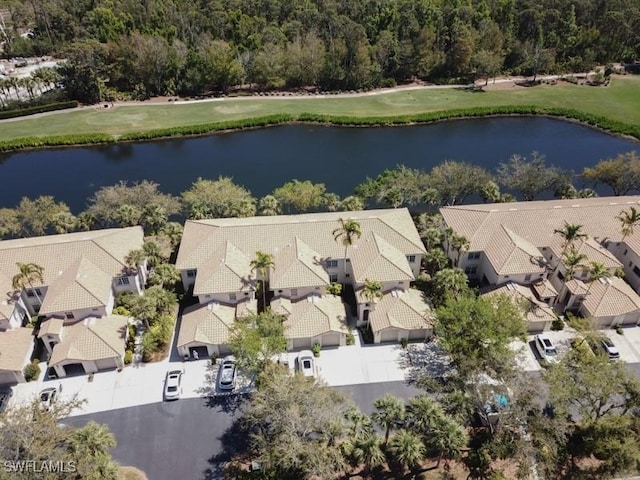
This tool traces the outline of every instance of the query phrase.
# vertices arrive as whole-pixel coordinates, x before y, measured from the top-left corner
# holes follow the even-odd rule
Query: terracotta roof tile
[[[396,328],[406,330],[425,329],[432,328],[435,322],[435,315],[431,305],[425,298],[423,292],[416,289],[410,289],[406,290],[394,290],[385,294],[375,305],[375,309],[371,310],[369,316],[369,322],[374,333],[390,328]]]
[[[306,298],[293,303],[287,299],[277,299],[272,302],[272,308],[274,312],[285,314],[287,318],[285,322],[286,330],[285,334],[288,339],[301,338],[310,338],[333,332],[348,333],[347,318],[345,307],[340,297],[329,295],[322,296],[312,295]]]
[[[12,330],[0,331],[0,371],[6,371],[21,372],[29,359],[28,357],[34,345],[33,329],[25,328],[20,327]]]

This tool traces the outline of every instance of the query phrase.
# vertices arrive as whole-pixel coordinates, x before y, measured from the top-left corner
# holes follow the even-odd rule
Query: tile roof
[[[622,266],[622,265],[613,254],[592,238],[585,239],[577,240],[571,243],[577,254],[585,255],[587,259],[583,262],[588,265],[588,262],[598,262],[603,264],[608,269],[615,269]],[[561,258],[564,249],[565,248],[555,241],[551,247],[551,250],[557,258]]]
[[[111,294],[112,277],[97,267],[83,256],[74,261],[51,282],[48,288],[39,313],[43,315],[47,315],[60,312],[91,308],[98,308],[108,305]]]
[[[15,329],[0,332],[0,371],[22,371],[28,358],[29,353],[33,347],[34,343],[33,333],[33,329],[19,327]]]
[[[532,284],[532,287],[536,294],[537,294],[538,298],[542,298],[557,297],[558,293],[551,283],[548,279],[541,279]]]
[[[116,315],[106,317],[96,318],[91,317],[63,328],[62,341],[54,346],[49,362],[49,367],[62,363],[89,361],[95,361],[123,356],[125,352],[125,341],[127,333],[128,317]]]
[[[257,300],[253,299],[255,300],[250,300],[242,301],[235,305],[236,312],[235,313],[236,318],[245,318],[254,315],[258,315],[258,307]]]
[[[310,338],[333,332],[344,333],[348,332],[345,306],[340,297],[332,295],[322,296],[312,295],[304,299],[295,302],[282,298],[274,300],[271,304],[273,311],[284,314],[287,318],[285,322],[285,336],[290,339],[301,338]]]
[[[64,319],[55,318],[51,318],[41,323],[38,334],[38,338],[42,338],[47,335],[56,335],[60,336],[62,334],[64,323]]]
[[[186,222],[176,264],[179,269],[199,269],[205,262],[228,239],[250,258],[259,250],[273,254],[297,237],[325,259],[339,259],[344,257],[344,248],[342,244],[334,240],[333,231],[339,226],[338,222],[340,218],[357,220],[360,224],[363,238],[369,232],[373,231],[405,255],[425,253],[425,248],[421,241],[412,219],[407,209],[396,209],[319,213],[295,215],[272,216],[199,220],[190,220]]]
[[[570,292],[574,295],[579,295],[587,293],[588,286],[581,280],[574,278],[570,280],[565,282],[565,285]]]
[[[233,244],[232,242],[227,240],[221,245],[206,259],[199,266],[194,287],[194,295],[240,291],[247,291],[254,290],[255,276],[251,271],[250,258]]]
[[[505,295],[524,309],[524,319],[528,322],[538,322],[542,321],[549,322],[557,318],[552,309],[545,303],[537,299],[531,288],[513,282],[509,282],[499,286],[483,294],[488,296],[501,295]]]
[[[182,317],[180,329],[178,336],[177,346],[180,347],[188,345],[194,342],[206,344],[217,345],[228,343],[230,331],[234,324],[236,309],[237,308],[213,302],[206,304],[193,306],[185,309]]]
[[[143,232],[140,226],[135,227],[101,230],[0,241],[0,291],[2,295],[12,290],[11,280],[17,272],[16,263],[34,263],[43,267],[44,285],[51,285],[66,271],[74,264],[84,257],[87,261],[110,278],[120,276],[126,267],[125,256],[132,250],[141,248],[143,244]],[[65,307],[58,311],[69,310]]]
[[[350,251],[350,258],[354,276],[355,283],[364,283],[366,279],[369,279],[381,282],[402,281],[410,281],[415,279],[411,268],[405,254],[400,251],[374,232],[368,232],[367,234],[356,241]]]
[[[604,278],[590,283],[588,287],[588,293],[583,301],[582,308],[587,315],[595,318],[602,317],[616,316],[640,310],[640,297],[624,280],[614,276],[609,278]]]
[[[622,196],[620,197],[602,197],[578,199],[468,205],[443,207],[440,211],[446,224],[459,234],[463,235],[470,241],[470,251],[485,250],[493,240],[496,231],[503,225],[538,248],[551,245],[555,242],[561,242],[559,236],[553,233],[555,229],[562,229],[564,222],[582,225],[585,232],[597,241],[609,240],[614,242],[621,241],[620,222],[615,217],[631,206],[640,207],[640,196]],[[630,235],[625,242],[635,251],[640,253],[640,235]]]
[[[375,309],[370,311],[369,318],[371,328],[374,333],[390,328],[396,328],[406,330],[426,329],[432,328],[435,322],[435,314],[431,305],[425,298],[424,293],[416,289],[410,289],[406,290],[394,290],[385,294],[375,305]]]
[[[541,258],[542,254],[536,247],[522,237],[503,225],[500,225],[495,231],[491,242],[486,246],[485,255],[492,265],[498,275],[516,274],[525,272],[530,273],[543,273],[545,269],[536,259]]]
[[[296,288],[326,285],[330,284],[328,272],[325,269],[323,260],[320,254],[315,251],[298,237],[295,238],[277,250],[274,256],[274,260],[275,268],[270,269],[269,274],[269,285],[271,289]]]

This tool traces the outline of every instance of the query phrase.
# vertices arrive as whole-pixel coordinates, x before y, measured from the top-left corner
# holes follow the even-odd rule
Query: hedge
[[[0,120],[5,119],[13,118],[46,112],[66,109],[75,108],[79,105],[77,101],[67,101],[65,102],[60,102],[37,106],[19,109],[0,111]]]
[[[302,113],[298,115],[282,114],[239,120],[219,122],[127,133],[117,139],[107,134],[93,134],[19,138],[0,142],[0,151],[11,151],[34,148],[114,143],[120,141],[134,141],[208,134],[223,131],[257,128],[293,122],[316,123],[344,126],[388,126],[429,123],[438,121],[473,117],[523,115],[541,115],[574,120],[614,134],[626,135],[640,140],[640,125],[633,125],[572,109],[526,105],[508,106],[482,107],[431,112],[410,115],[367,117],[336,116],[320,114]]]

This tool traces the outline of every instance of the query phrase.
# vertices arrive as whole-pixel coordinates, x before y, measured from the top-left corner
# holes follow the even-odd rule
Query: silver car
[[[181,397],[182,391],[181,381],[182,379],[183,371],[179,370],[173,370],[167,372],[165,384],[164,393],[165,400],[177,400]]]
[[[219,370],[218,380],[219,388],[222,390],[233,390],[236,385],[236,375],[237,377],[235,357],[231,356],[226,356],[223,360]]]

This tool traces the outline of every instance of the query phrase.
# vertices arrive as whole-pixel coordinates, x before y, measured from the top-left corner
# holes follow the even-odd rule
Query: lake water
[[[342,128],[311,125],[294,125],[202,137],[106,146],[0,154],[0,207],[16,205],[22,196],[53,195],[56,199],[66,202],[75,213],[83,209],[89,196],[100,187],[123,181],[151,180],[159,183],[163,191],[175,194],[187,189],[195,179],[228,176],[249,189],[257,197],[265,195],[288,180],[295,179],[326,183],[327,190],[346,197],[362,181],[398,164],[427,170],[446,159],[472,162],[492,170],[515,153],[528,155],[534,150],[546,155],[547,163],[580,172],[600,160],[633,150],[640,152],[640,143],[612,136],[581,125],[553,119],[533,117],[507,117],[449,121],[428,125],[381,128]],[[602,188],[601,194],[611,193]]]

